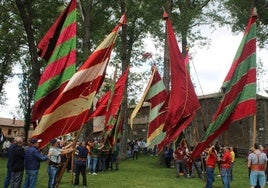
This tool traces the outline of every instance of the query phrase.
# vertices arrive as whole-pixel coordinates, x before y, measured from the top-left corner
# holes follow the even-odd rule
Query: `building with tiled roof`
[[[24,121],[22,120],[16,120],[14,117],[13,119],[0,117],[0,127],[3,133],[6,138],[11,138],[11,139],[17,136],[25,137],[24,136]]]

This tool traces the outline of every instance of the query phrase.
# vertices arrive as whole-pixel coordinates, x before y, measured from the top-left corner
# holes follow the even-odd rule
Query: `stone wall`
[[[201,105],[201,109],[197,111],[197,115],[192,122],[184,132],[187,140],[190,145],[194,145],[199,142],[204,132],[208,125],[211,121],[213,115],[217,109],[219,103],[221,99],[220,93],[217,93],[204,96],[199,98]],[[218,141],[220,144],[232,146],[242,153],[248,152],[248,149],[252,146],[253,142],[253,138],[254,130],[253,132],[254,118],[252,117],[247,117],[231,124],[227,130],[215,140],[212,142]],[[256,142],[264,145],[268,143],[268,98],[257,95],[257,105],[256,128]],[[149,109],[149,105],[147,103],[140,111],[134,121],[133,129],[129,139],[146,138],[147,130]],[[129,108],[130,113],[133,111],[134,107]]]

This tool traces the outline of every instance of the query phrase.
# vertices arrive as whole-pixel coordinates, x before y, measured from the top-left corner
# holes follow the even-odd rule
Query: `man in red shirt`
[[[185,177],[187,177],[186,165],[185,160],[186,152],[184,148],[181,146],[179,144],[173,154],[173,157],[176,163],[177,177],[178,178],[179,178],[180,170],[180,169],[182,170]]]
[[[221,174],[224,187],[223,185],[223,187],[226,188],[230,188],[231,176],[231,167],[232,159],[230,151],[230,148],[227,146],[224,147],[224,152],[223,157],[220,162],[221,162]]]
[[[206,161],[206,187],[204,188],[212,188],[212,184],[214,180],[214,169],[216,164],[217,158],[217,154],[215,148],[215,147],[213,144],[208,150]]]

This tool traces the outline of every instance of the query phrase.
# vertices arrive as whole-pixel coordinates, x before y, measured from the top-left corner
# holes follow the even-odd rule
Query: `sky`
[[[195,86],[196,92],[199,95],[211,94],[212,93],[219,92],[223,81],[225,77],[228,72],[231,65],[236,52],[238,48],[243,36],[242,32],[237,35],[233,34],[230,29],[224,27],[218,29],[212,33],[210,31],[206,31],[205,35],[207,35],[211,40],[211,45],[201,48],[194,48],[189,51],[191,58],[190,63],[192,80]],[[19,80],[16,76],[6,85],[5,89],[7,94],[7,98],[6,105],[0,107],[0,117],[13,118],[14,114],[16,114],[16,109],[19,105],[18,98],[18,86]],[[257,59],[261,58],[264,64],[264,70],[268,71],[268,49],[262,50],[257,49]],[[155,49],[152,45],[153,44],[149,42],[144,51]],[[265,80],[262,81],[267,83],[261,87],[268,89],[268,78],[267,74]]]

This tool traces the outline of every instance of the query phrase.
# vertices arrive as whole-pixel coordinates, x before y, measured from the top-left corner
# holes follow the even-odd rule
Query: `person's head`
[[[261,143],[258,147],[259,150],[262,151],[264,150],[263,144],[262,146]]]
[[[50,141],[50,142],[52,146],[56,147],[58,144],[58,140],[55,138]]]
[[[224,146],[224,152],[230,151],[230,147],[228,146]]]
[[[81,144],[82,146],[86,146],[86,142],[84,141],[82,141]]]
[[[257,149],[259,149],[259,144],[255,143],[254,146],[255,151]]]
[[[30,142],[32,146],[38,147],[40,142],[43,140],[36,138],[31,138]]]
[[[14,142],[19,145],[22,146],[23,144],[23,139],[20,137],[15,137]]]
[[[250,152],[254,152],[255,150],[254,146],[253,148],[252,146],[249,151]]]

